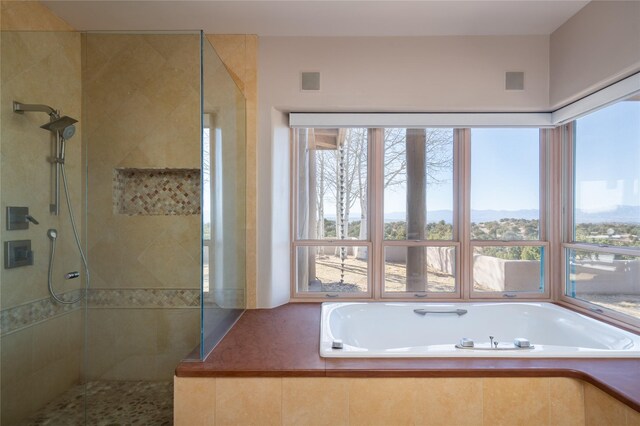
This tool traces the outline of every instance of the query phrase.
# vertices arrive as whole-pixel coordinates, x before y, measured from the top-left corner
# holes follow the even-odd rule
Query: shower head
[[[63,116],[41,126],[40,127],[47,130],[60,133],[64,139],[70,139],[75,133],[75,127],[73,124],[79,122],[72,118],[67,116]]]

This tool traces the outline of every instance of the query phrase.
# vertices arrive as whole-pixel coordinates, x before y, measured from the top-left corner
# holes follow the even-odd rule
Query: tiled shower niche
[[[191,215],[200,214],[200,169],[151,169],[115,168],[113,175],[113,199],[114,213],[126,215]]]

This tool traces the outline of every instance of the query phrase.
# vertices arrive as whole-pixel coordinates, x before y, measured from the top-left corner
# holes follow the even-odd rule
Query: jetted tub
[[[640,336],[550,303],[380,303],[328,302],[322,304],[320,343],[320,356],[327,357],[499,357],[605,357],[640,358]],[[525,339],[513,344],[517,338]]]

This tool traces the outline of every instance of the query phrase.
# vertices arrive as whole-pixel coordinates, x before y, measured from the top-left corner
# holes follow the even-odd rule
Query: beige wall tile
[[[82,227],[82,133],[83,129],[81,79],[81,36],[38,2],[4,2],[0,4],[3,34],[0,40],[2,55],[0,114],[1,163],[0,170],[0,211],[4,212],[7,206],[27,206],[40,224],[23,231],[12,231],[11,239],[31,239],[35,256],[34,266],[0,271],[1,308],[6,308],[49,297],[47,282],[49,243],[46,233],[47,228],[57,228],[60,236],[56,250],[53,286],[58,293],[79,287],[82,280],[66,281],[61,278],[64,272],[81,269],[78,252],[75,246],[65,205],[60,206],[64,214],[56,217],[48,213],[51,200],[52,168],[48,161],[52,144],[51,135],[39,128],[49,119],[44,113],[15,114],[12,110],[12,101],[47,104],[78,120],[76,136],[67,143],[66,168],[71,198],[77,221]],[[17,424],[17,419],[27,415],[79,379],[81,364],[81,313],[76,311],[39,323],[2,338],[2,410],[2,424]]]
[[[69,337],[64,333],[73,331],[64,329],[73,313],[43,322],[2,337],[0,342],[1,358],[0,362],[2,383],[0,388],[2,417],[1,424],[19,424],[19,419],[24,419],[73,384],[79,382],[82,365],[82,352],[69,346]],[[61,342],[55,342],[57,337]]]
[[[431,378],[427,379],[416,379],[417,384],[415,410],[415,424],[448,426],[451,425],[482,425],[483,393],[482,380],[473,378]]]
[[[349,414],[348,379],[332,378],[282,378],[282,417],[284,425],[349,425]]]
[[[630,407],[626,407],[626,425],[629,426],[640,426],[640,412],[636,411]]]
[[[200,274],[200,266],[198,261],[191,256],[188,250],[184,248],[176,241],[170,237],[163,238],[162,234],[152,244],[139,254],[137,266],[143,268],[159,282],[161,287],[172,288],[192,288],[199,282]],[[128,285],[137,286],[137,282],[132,282]]]
[[[0,401],[1,406],[0,413],[0,424],[14,425],[18,424],[28,416],[35,409],[34,400],[31,395],[32,389],[29,382],[32,378],[31,374],[20,377],[22,378],[2,388],[2,398]]]
[[[188,378],[174,377],[174,424],[177,426],[205,426],[214,425],[215,419],[216,378]]]
[[[77,220],[81,223],[81,142],[82,132],[81,101],[80,34],[72,32],[59,33],[22,31],[18,32],[3,32],[0,42],[2,53],[2,90],[0,94],[0,110],[2,125],[0,129],[1,147],[0,210],[4,211],[6,206],[28,206],[32,215],[41,222],[39,226],[31,226],[28,230],[12,231],[12,239],[31,239],[32,249],[36,254],[33,266],[0,271],[1,308],[5,308],[48,297],[47,280],[49,241],[46,235],[47,228],[57,228],[61,237],[58,241],[54,277],[59,278],[59,271],[80,270],[79,256],[74,244],[67,215],[54,216],[49,213],[49,204],[52,198],[51,183],[51,166],[48,162],[52,141],[50,135],[38,127],[47,121],[47,115],[42,113],[15,114],[12,110],[12,100],[28,103],[44,103],[80,120],[77,133],[67,146],[67,173],[72,201]],[[72,282],[56,279],[54,286],[58,292],[77,287],[80,281]]]
[[[199,342],[200,332],[200,308],[192,308],[169,309],[163,309],[155,310],[156,316],[155,322],[157,330],[156,334],[157,342],[157,349],[159,353],[182,352],[182,357],[186,356]],[[176,360],[175,367],[182,358]]]
[[[31,370],[31,357],[33,341],[33,333],[34,327],[29,327],[25,329],[0,337],[0,374],[1,384],[0,393],[4,396],[1,400],[3,405],[14,399],[14,394],[8,391],[10,387],[15,386],[16,382],[21,381],[24,376],[30,374]]]
[[[101,380],[127,381],[132,379],[146,381],[153,381],[170,380],[173,372],[170,370],[163,372],[159,372],[155,369],[157,365],[155,361],[156,356],[153,352],[144,355],[136,354],[118,355],[114,360],[115,362],[98,378]]]
[[[96,380],[101,378],[104,373],[112,368],[118,360],[113,357],[113,351],[116,346],[116,342],[118,331],[112,322],[113,310],[107,309],[91,309],[87,316],[86,323],[87,331],[86,350],[87,362],[85,374],[88,380]]]
[[[34,342],[31,355],[31,368],[34,370],[39,370],[67,356],[70,351],[69,337],[66,329],[67,321],[66,316],[61,316],[52,318],[37,325],[33,326],[33,336]]]
[[[564,378],[550,378],[550,424],[568,426],[572,425],[579,426],[585,424],[584,390],[583,382],[574,379]]]
[[[258,68],[258,35],[246,35],[245,38],[245,95],[248,100],[257,100],[257,90]]]
[[[354,425],[405,425],[412,424],[415,410],[415,400],[417,391],[416,380],[411,378],[376,378],[374,379],[349,379],[349,424]]]
[[[245,70],[246,66],[245,62],[246,40],[245,35],[206,35],[206,37],[215,49],[216,52],[226,67],[231,76],[240,89],[244,92],[245,86]]]
[[[626,424],[626,406],[591,384],[584,383],[585,423],[587,426],[622,425]]]
[[[82,358],[79,353],[52,362],[44,368],[34,371],[33,375],[26,379],[31,385],[32,388],[30,398],[33,399],[34,411],[46,405],[53,398],[61,394],[75,384],[79,383],[80,379],[80,369],[82,365]]]
[[[216,396],[215,421],[216,425],[280,425],[282,421],[282,378],[218,378],[216,382]]]
[[[257,123],[256,107],[257,103],[257,71],[258,37],[254,35],[211,35],[205,35],[213,46],[223,63],[242,92],[246,100],[246,192],[245,199],[246,219],[246,265],[245,269],[247,290],[246,303],[248,308],[256,308],[256,267],[257,263],[256,249],[256,222],[257,218],[256,207],[256,171]]]
[[[546,378],[483,378],[483,414],[484,424],[491,425],[529,425],[532,421],[537,425],[550,425],[550,406],[549,402],[550,380]]]
[[[87,350],[88,361],[86,374],[90,379],[115,380],[158,380],[154,358],[157,353],[157,340],[156,313],[154,309],[89,309],[87,325],[88,329]],[[172,371],[168,370],[161,377],[165,380],[172,378]]]
[[[86,37],[86,115],[90,128],[88,165],[90,198],[88,229],[92,237],[90,255],[95,261],[93,268],[100,284],[112,288],[197,288],[199,284],[199,216],[143,216],[133,217],[113,214],[112,181],[113,169],[117,167],[150,168],[199,168],[200,159],[199,112],[199,68],[194,66],[199,57],[199,37],[195,35],[168,36],[162,35],[91,34]]]
[[[6,1],[4,0],[0,2],[0,28],[4,31],[73,31],[74,29],[68,24],[50,11],[38,1]]]

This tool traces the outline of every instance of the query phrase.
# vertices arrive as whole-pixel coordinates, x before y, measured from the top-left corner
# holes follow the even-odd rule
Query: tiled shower
[[[38,222],[23,230],[2,230],[3,250],[7,241],[30,240],[33,265],[2,269],[0,288],[1,424],[93,424],[127,422],[138,419],[156,424],[171,423],[171,383],[175,366],[183,359],[200,360],[245,307],[244,249],[245,139],[244,98],[213,49],[200,32],[174,33],[79,33],[59,23],[45,22],[47,31],[19,31],[6,24],[8,6],[3,5],[1,44],[0,144],[2,159],[0,174],[2,221],[6,222],[6,207],[23,205]],[[45,113],[14,114],[11,102],[46,104],[78,120],[76,135],[67,142],[66,166],[72,203],[91,274],[86,278],[71,232],[68,213],[63,203],[59,217],[49,213],[53,190],[51,133],[38,128],[49,120]],[[83,295],[79,302],[68,305],[57,304],[46,289],[50,243],[45,232],[53,227],[59,235],[52,278],[56,292],[68,300]],[[64,279],[65,273],[79,271],[79,279]]]

